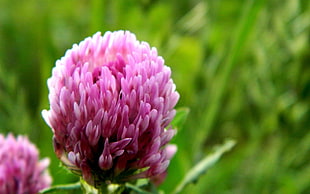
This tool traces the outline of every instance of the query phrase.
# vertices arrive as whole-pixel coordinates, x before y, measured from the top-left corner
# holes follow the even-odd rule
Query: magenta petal
[[[111,168],[113,164],[112,157],[110,153],[110,144],[109,146],[108,138],[107,138],[104,145],[104,149],[100,157],[99,158],[99,167],[103,170],[107,170]]]
[[[99,167],[103,170],[108,170],[112,167],[113,163],[111,154],[107,154],[109,155],[101,155],[99,158]]]
[[[167,145],[164,150],[165,150],[166,154],[166,158],[169,160],[174,156],[177,151],[177,146],[173,144],[169,144],[171,145]]]
[[[132,139],[133,138],[125,138],[121,140],[116,142],[111,143],[110,148],[111,146],[111,152],[115,152],[115,151],[123,149],[129,144]]]

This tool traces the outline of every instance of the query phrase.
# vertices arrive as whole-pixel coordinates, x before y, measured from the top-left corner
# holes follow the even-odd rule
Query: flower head
[[[66,52],[65,56],[57,61],[52,73],[52,77],[48,79],[50,109],[42,112],[44,118],[54,133],[54,146],[56,154],[72,171],[80,173],[87,182],[93,185],[103,182],[112,182],[116,183],[132,179],[157,176],[165,172],[170,160],[176,149],[172,149],[168,143],[176,132],[169,125],[175,114],[174,108],[180,96],[175,90],[175,86],[171,78],[171,71],[169,67],[165,66],[163,58],[157,55],[157,48],[152,48],[145,42],[137,41],[135,35],[127,31],[117,31],[115,32],[106,32],[102,37],[99,31],[93,37],[89,37]]]
[[[38,162],[38,151],[36,147],[28,141],[27,137],[19,136],[16,138],[10,133],[6,138],[0,134],[0,193],[15,194],[22,194],[26,193],[30,194],[34,194],[45,188],[50,186],[51,182],[51,178],[46,169],[49,164],[49,159],[44,159]]]

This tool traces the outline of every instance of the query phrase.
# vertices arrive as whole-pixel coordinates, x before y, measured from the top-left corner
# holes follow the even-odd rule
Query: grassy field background
[[[74,44],[99,31],[130,30],[141,40],[149,42],[151,46],[157,47],[159,54],[164,57],[166,64],[172,68],[174,80],[181,97],[177,108],[188,107],[190,111],[186,120],[173,141],[180,148],[170,165],[167,180],[160,188],[167,193],[171,192],[189,169],[205,155],[212,152],[215,146],[222,143],[227,139],[234,139],[238,144],[194,184],[188,186],[182,193],[288,193],[310,193],[310,29],[310,0],[208,0],[204,1],[192,0],[85,0],[81,1],[73,0],[62,1],[58,0],[0,0],[0,131],[5,134],[11,131],[15,134],[25,134],[38,146],[42,157],[51,157],[50,171],[56,184],[75,182],[77,177],[60,168],[52,147],[52,133],[41,117],[41,110],[48,107],[48,92],[46,82],[56,61]]]

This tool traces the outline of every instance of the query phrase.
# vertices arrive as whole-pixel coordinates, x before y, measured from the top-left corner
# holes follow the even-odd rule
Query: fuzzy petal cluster
[[[27,138],[22,136],[18,136],[17,138],[10,134],[6,137],[0,134],[0,193],[11,194],[36,194],[41,190],[50,186],[51,182],[51,178],[46,169],[47,169],[50,160],[46,159],[39,161],[37,148],[33,144],[29,142]]]
[[[102,36],[100,32],[96,33],[93,37],[89,37],[66,52],[65,56],[58,60],[52,72],[52,77],[48,79],[50,109],[42,112],[44,119],[51,128],[54,134],[54,146],[57,156],[74,172],[80,173],[87,182],[95,186],[101,182],[120,182],[132,179],[158,176],[165,172],[170,160],[176,150],[175,146],[167,144],[176,132],[169,125],[175,114],[174,107],[180,97],[171,78],[171,71],[169,67],[165,66],[163,58],[158,56],[156,48],[150,48],[149,43],[137,41],[135,35],[127,31],[117,31],[115,32],[107,32]]]

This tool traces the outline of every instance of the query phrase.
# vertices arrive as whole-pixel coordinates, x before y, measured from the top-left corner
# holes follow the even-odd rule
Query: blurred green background
[[[85,0],[81,1],[73,0],[0,0],[0,133],[26,134],[40,149],[41,157],[50,157],[52,161],[50,169],[55,184],[74,182],[78,178],[59,167],[59,162],[54,155],[51,140],[53,134],[41,118],[41,110],[48,108],[48,92],[46,82],[56,61],[74,44],[99,31],[130,30],[141,40],[149,42],[151,46],[157,47],[159,54],[164,57],[166,64],[172,68],[174,80],[181,97],[178,107],[188,107],[190,112],[183,126],[173,140],[180,148],[171,163],[167,180],[160,188],[169,194],[188,170],[204,156],[212,151],[215,145],[223,143],[225,139],[230,138],[237,140],[237,145],[222,157],[220,161],[194,184],[188,186],[182,193],[310,193],[310,31],[310,0],[208,0],[204,1],[192,0]]]

